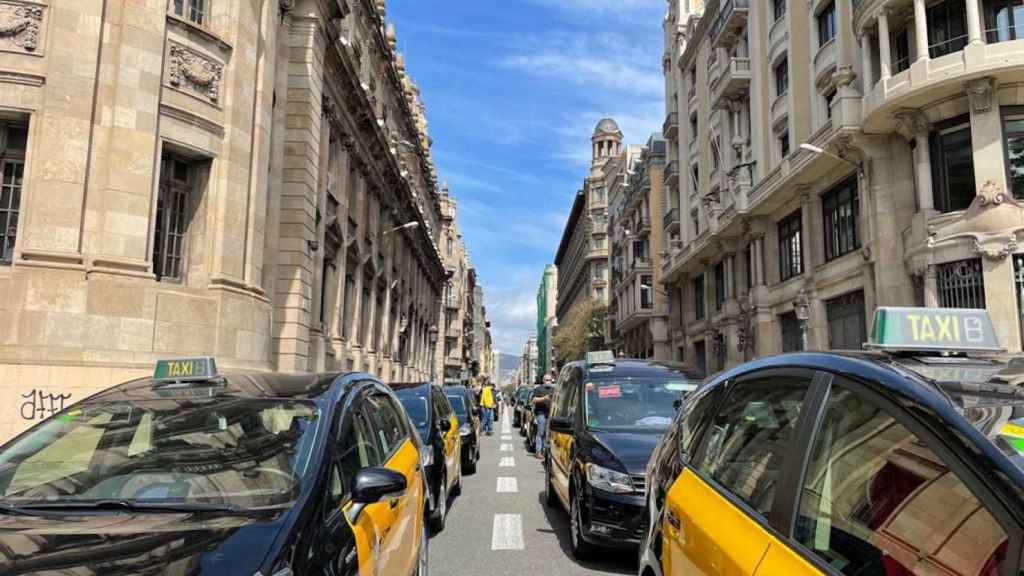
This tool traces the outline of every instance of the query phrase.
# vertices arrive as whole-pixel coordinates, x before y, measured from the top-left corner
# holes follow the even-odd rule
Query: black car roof
[[[397,382],[395,383],[389,383],[388,386],[397,393],[401,391],[414,391],[420,389],[426,389],[433,385],[429,382]]]
[[[584,361],[573,362],[574,366],[581,368],[589,373],[592,368],[599,367],[595,374],[612,375],[626,377],[635,377],[650,376],[675,372],[696,380],[701,380],[705,376],[695,367],[688,364],[677,362],[622,358],[616,358],[614,364],[607,364],[589,365]]]
[[[333,383],[345,373],[322,373],[318,374],[298,373],[229,372],[220,376],[216,381],[193,383],[194,387],[208,386],[215,382],[220,393],[235,396],[257,398],[282,398],[315,399],[329,392]],[[166,398],[161,392],[167,390],[165,383],[147,377],[116,385],[88,398],[90,402],[123,400],[129,397],[134,400],[152,400]]]

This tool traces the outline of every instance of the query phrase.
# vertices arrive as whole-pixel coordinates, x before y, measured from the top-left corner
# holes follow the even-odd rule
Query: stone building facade
[[[860,348],[875,306],[914,305],[988,308],[1004,348],[1020,352],[1024,258],[1016,239],[1024,223],[1023,93],[1019,78],[1024,62],[1024,43],[1009,3],[984,0],[725,1],[687,2],[671,0],[666,20],[666,138],[678,161],[678,198],[670,198],[669,209],[679,206],[680,225],[667,230],[670,256],[663,268],[672,303],[673,355],[716,371],[757,356],[799,349]]]
[[[0,405],[4,405],[0,436],[6,437],[98,389],[151,370],[157,357],[210,354],[227,370],[366,370],[389,380],[428,378],[432,362],[431,328],[443,324],[445,269],[438,243],[443,218],[424,109],[397,50],[394,29],[386,24],[384,0],[136,0],[3,0],[0,11],[0,181]]]
[[[537,295],[537,331],[538,361],[537,376],[542,378],[544,374],[555,372],[557,367],[553,342],[554,331],[557,326],[556,318],[558,270],[555,265],[549,264],[545,268]]]
[[[666,144],[661,135],[653,135],[644,146],[629,146],[623,154],[609,162],[606,169],[609,194],[608,236],[611,242],[610,257],[610,271],[611,301],[608,315],[610,344],[617,353],[630,358],[666,358],[670,356],[668,333],[668,297],[661,285],[662,265],[665,241],[664,223],[666,211],[663,184],[665,170]]]
[[[607,192],[604,170],[606,163],[621,153],[623,135],[615,121],[606,117],[598,123],[591,138],[593,149],[591,170],[582,187],[577,193],[554,261],[558,274],[556,318],[562,325],[577,304],[589,299],[606,306],[609,301],[608,279]]]

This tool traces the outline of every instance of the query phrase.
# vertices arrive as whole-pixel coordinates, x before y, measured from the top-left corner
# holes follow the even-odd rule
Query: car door
[[[801,414],[814,378],[814,372],[798,370],[772,370],[752,373],[731,383],[701,439],[697,457],[685,466],[667,493],[663,525],[663,564],[665,576],[752,576],[775,537],[770,521],[778,489],[791,460],[796,458],[791,448],[796,441],[801,422]]]
[[[341,477],[341,486],[334,489],[343,493],[344,507],[355,536],[360,576],[372,576],[385,573],[382,568],[389,561],[388,550],[384,545],[384,538],[393,523],[392,514],[387,501],[368,505],[354,518],[347,513],[353,508],[348,492],[357,473],[362,468],[381,466],[384,461],[375,429],[364,406],[367,399],[367,391],[359,392],[341,419],[341,431],[338,438],[337,460]]]
[[[799,498],[789,543],[772,542],[756,574],[825,574],[829,567],[844,574],[991,576],[1012,573],[1013,550],[1020,550],[1020,528],[974,473],[958,464],[946,446],[897,405],[853,381],[837,376],[823,405],[818,431],[814,434],[805,472],[799,484]]]
[[[420,478],[420,463],[419,452],[412,438],[411,429],[391,395],[379,389],[368,397],[367,406],[375,428],[381,452],[384,456],[384,466],[401,474],[406,478],[407,488],[405,493],[386,502],[387,509],[380,513],[386,518],[382,547],[386,559],[382,564],[385,571],[380,574],[411,574],[415,565],[422,519],[422,482]]]
[[[550,432],[548,436],[552,484],[564,504],[569,502],[569,481],[571,474],[573,440],[574,434],[570,433]],[[578,394],[576,389],[579,385],[579,371],[574,368],[564,370],[558,382],[554,397],[551,403],[551,417],[565,418],[573,423],[573,431],[576,427],[575,419],[577,411],[575,405]]]
[[[432,388],[432,400],[434,404],[437,422],[446,421],[450,424],[447,432],[439,426],[437,432],[440,436],[442,445],[444,462],[449,488],[453,485],[457,477],[458,444],[459,438],[457,420],[448,400],[438,388]]]

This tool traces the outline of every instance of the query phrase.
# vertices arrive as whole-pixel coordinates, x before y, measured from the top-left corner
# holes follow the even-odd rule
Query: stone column
[[[880,83],[891,77],[891,56],[890,35],[888,21],[888,8],[883,6],[878,15],[878,30],[880,61]]]
[[[937,276],[936,269],[934,265],[929,264],[924,271],[924,307],[935,308],[939,307],[937,287]]]
[[[986,194],[991,201],[998,193],[1008,193],[1006,174],[1004,147],[1002,132],[1002,119],[999,106],[995,78],[987,77],[970,80],[964,84],[970,103],[971,130],[976,188],[978,192]]]
[[[817,234],[820,230],[815,225],[814,207],[818,205],[818,195],[811,193],[809,187],[800,187],[795,191],[800,199],[801,211],[801,251],[804,276],[811,279],[814,267],[820,262],[818,248],[822,243],[811,239],[821,238]]]
[[[926,0],[914,0],[914,19],[916,47],[916,61],[919,62],[929,58],[929,44],[927,28],[927,23]]]
[[[969,44],[978,44],[982,43],[982,29],[981,14],[979,9],[978,0],[965,0],[965,4]]]
[[[931,130],[931,124],[923,112],[913,109],[898,110],[894,115],[899,125],[899,132],[908,140],[913,139],[915,143],[914,155],[917,187],[917,202],[919,211],[924,212],[934,211],[934,204],[929,135]]]
[[[866,93],[874,86],[874,75],[872,54],[871,45],[871,36],[866,32],[859,37],[862,62],[862,90]]]

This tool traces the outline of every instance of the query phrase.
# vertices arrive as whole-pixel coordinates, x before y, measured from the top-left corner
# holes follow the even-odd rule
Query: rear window
[[[627,377],[608,376],[587,381],[585,385],[585,410],[587,427],[594,429],[625,430],[665,430],[670,426],[676,413],[676,402],[697,388],[699,382],[682,378],[677,374],[663,376]]]
[[[429,422],[429,409],[428,405],[429,399],[424,391],[412,390],[403,390],[396,393],[400,401],[408,415],[410,420],[423,438],[427,437]]]
[[[449,394],[447,397],[454,411],[460,422],[464,420],[467,415],[467,410],[465,402],[465,398],[461,395],[457,395]]]

